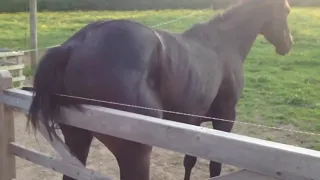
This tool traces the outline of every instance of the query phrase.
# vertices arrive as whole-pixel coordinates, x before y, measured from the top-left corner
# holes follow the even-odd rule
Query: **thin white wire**
[[[320,134],[316,133],[301,131],[283,128],[281,128],[251,123],[246,122],[229,120],[204,116],[197,115],[185,113],[171,111],[158,109],[150,108],[139,106],[132,105],[119,103],[99,100],[73,96],[61,94],[57,94],[57,95],[66,97],[73,98],[88,100],[93,101],[106,103],[110,104],[119,105],[130,107],[139,108],[148,110],[159,111],[169,113],[182,115],[200,118],[215,120],[227,122],[232,123],[237,123],[247,125],[255,126],[255,127],[272,129],[277,130],[281,130],[296,133],[311,135],[320,136]],[[212,8],[211,6],[210,8],[206,8],[181,17],[176,19],[161,23],[154,25],[150,26],[153,27],[159,27],[164,25],[173,23],[189,17],[191,17],[197,14],[204,12],[204,11]],[[55,47],[56,47],[60,45],[52,45],[54,46],[50,46],[42,48],[19,51],[17,52],[22,52],[24,53],[33,51],[37,50],[54,48]]]
[[[245,122],[236,120],[236,121],[218,118],[204,116],[192,114],[185,113],[172,111],[159,109],[144,107],[142,106],[132,105],[120,103],[108,101],[93,99],[82,97],[73,96],[69,95],[61,94],[56,94],[56,95],[70,98],[86,100],[104,103],[110,104],[123,106],[136,108],[148,110],[157,111],[168,113],[181,115],[207,119],[221,121],[225,122],[242,124],[246,125],[255,126],[255,127],[269,129],[286,131],[296,133],[310,135],[316,136],[320,136],[320,134],[316,133],[302,131],[289,129],[285,128],[281,128],[270,126],[263,125],[252,123]]]
[[[165,22],[153,25],[150,27],[159,27],[164,25],[173,23],[189,17],[191,17],[195,15],[203,12],[207,10],[213,8],[211,7],[209,8],[207,8],[200,10],[197,11],[192,13],[185,16],[183,16],[179,18]],[[17,51],[15,52],[25,53],[33,51],[45,49],[49,49],[60,46],[60,44],[58,45],[54,45],[41,48],[33,49],[23,50]],[[5,52],[4,53],[5,55]]]
[[[204,12],[206,10],[211,9],[211,6],[210,8],[206,8],[192,13],[188,15],[184,16],[181,17],[173,20],[162,23],[157,24],[150,27],[157,27],[162,26],[164,25],[173,23],[181,20],[186,18],[194,16],[196,14],[198,14]]]

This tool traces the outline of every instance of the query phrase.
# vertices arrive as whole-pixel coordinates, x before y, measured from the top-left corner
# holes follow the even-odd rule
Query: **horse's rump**
[[[97,105],[160,117],[159,112],[148,112],[144,110],[112,105],[107,103],[101,103],[101,101],[111,101],[120,103],[158,108],[159,104],[156,91],[154,89],[158,82],[155,82],[157,78],[149,76],[154,76],[158,59],[158,54],[161,49],[161,43],[153,30],[148,27],[132,21],[120,20],[115,20],[97,24],[93,23],[83,28],[59,47],[49,51],[51,53],[46,55],[42,60],[35,76],[34,86],[36,95],[33,102],[34,106],[30,109],[33,125],[37,121],[35,116],[39,111],[46,112],[44,119],[48,127],[51,120],[54,124],[54,119],[50,118],[59,115],[58,109],[62,106],[74,106],[80,104],[86,104]],[[100,100],[100,102],[67,97],[60,97],[56,94],[62,94]],[[45,97],[47,102],[40,100]],[[68,54],[64,53],[63,49],[67,50]]]

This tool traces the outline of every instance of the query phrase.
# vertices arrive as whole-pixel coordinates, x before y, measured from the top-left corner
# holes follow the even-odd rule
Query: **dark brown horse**
[[[124,20],[101,21],[92,23],[82,29],[60,46],[49,50],[43,58],[37,69],[34,80],[34,89],[35,93],[29,113],[29,120],[36,128],[39,113],[43,116],[43,120],[50,132],[54,132],[55,117],[59,117],[59,108],[63,106],[76,106],[82,104],[90,104],[108,107],[195,125],[199,126],[203,122],[208,120],[198,118],[128,107],[123,107],[110,104],[58,96],[55,94],[63,94],[153,108],[234,120],[236,115],[236,106],[243,88],[243,64],[257,36],[261,34],[275,47],[277,54],[286,55],[291,50],[292,40],[287,20],[290,9],[287,0],[245,0],[224,12],[216,16],[208,22],[195,25],[181,34],[176,34],[154,29],[134,21]],[[91,142],[94,136],[105,144],[116,157],[120,170],[120,176],[122,180],[149,180],[150,154],[153,147],[60,124],[66,143],[72,152],[81,162],[86,163]],[[191,171],[196,162],[196,157],[186,155],[184,160],[185,172],[185,180],[189,180]],[[230,132],[234,123],[219,121],[212,121],[213,127],[218,130]],[[210,177],[219,176],[221,171],[221,163],[210,161]],[[63,180],[73,179],[64,175]]]

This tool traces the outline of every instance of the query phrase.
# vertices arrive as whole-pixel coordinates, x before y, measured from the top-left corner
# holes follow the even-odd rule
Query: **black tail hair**
[[[20,89],[22,90],[32,92],[34,92],[34,88],[32,87],[25,87],[25,86]]]
[[[53,118],[59,116],[59,109],[62,104],[61,98],[56,97],[56,94],[64,92],[64,85],[63,80],[65,69],[67,65],[70,55],[71,51],[71,47],[64,46],[60,46],[48,50],[39,63],[34,78],[34,84],[32,89],[27,88],[26,90],[32,90],[34,94],[29,111],[28,116],[28,127],[31,122],[34,129],[36,129],[40,120],[43,122],[50,135],[50,139],[52,133],[55,134],[54,127],[55,123]],[[43,117],[39,118],[39,113]]]

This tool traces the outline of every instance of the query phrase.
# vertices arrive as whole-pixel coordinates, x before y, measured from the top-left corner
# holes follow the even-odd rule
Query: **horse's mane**
[[[247,12],[253,9],[257,12],[261,12],[260,8],[265,7],[262,5],[271,0],[240,0],[235,3],[231,5],[222,12],[218,12],[213,18],[206,22],[198,23],[194,25],[183,33],[184,36],[195,37],[206,36],[206,38],[210,37],[214,39],[218,38],[221,30],[224,31],[227,29],[235,27],[237,24],[242,22],[242,20],[248,18],[245,16],[252,16],[252,14],[248,14]],[[262,15],[263,17],[263,14],[259,14]]]
[[[197,31],[200,27],[202,31],[203,30],[203,26],[210,25],[208,24],[213,25],[213,24],[215,25],[219,23],[220,22],[225,21],[231,17],[233,17],[234,13],[235,13],[241,9],[241,7],[244,3],[244,1],[242,0],[240,0],[236,2],[238,3],[234,3],[228,7],[222,12],[218,12],[214,17],[207,22],[204,22],[198,23],[194,25],[183,33],[186,34],[193,34],[193,32],[197,32]],[[250,1],[248,0],[247,0],[245,1]]]
[[[238,0],[237,2],[232,4],[222,12],[220,12],[209,21],[210,23],[211,24],[216,22],[220,22],[228,20],[231,18],[233,18],[235,14],[237,14],[236,18],[238,19],[242,19],[244,17],[240,16],[243,14],[244,15],[246,14],[241,12],[246,12],[248,9],[257,8],[267,0]]]

